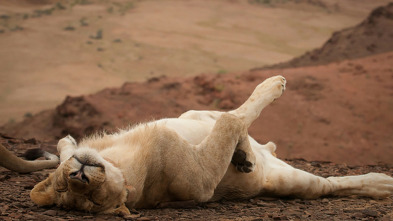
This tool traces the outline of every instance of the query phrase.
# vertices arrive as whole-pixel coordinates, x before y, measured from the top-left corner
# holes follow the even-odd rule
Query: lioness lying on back
[[[257,87],[248,100],[239,108],[227,113],[215,111],[189,111],[175,119],[164,119],[140,125],[116,134],[97,136],[85,139],[78,145],[72,137],[68,136],[59,141],[58,148],[61,164],[48,178],[35,186],[30,195],[33,201],[42,206],[55,204],[62,207],[101,213],[116,213],[129,214],[128,208],[138,208],[155,207],[161,203],[193,200],[197,202],[203,202],[226,199],[248,198],[263,194],[279,196],[291,196],[310,199],[326,195],[359,195],[380,198],[386,197],[393,194],[393,178],[384,174],[372,173],[356,176],[322,178],[294,168],[273,156],[276,146],[271,142],[261,145],[248,135],[247,129],[265,107],[280,96],[285,88],[286,81],[281,75],[266,80]]]

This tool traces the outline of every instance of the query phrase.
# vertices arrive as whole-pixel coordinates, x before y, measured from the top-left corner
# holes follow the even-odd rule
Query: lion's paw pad
[[[255,164],[251,162],[247,159],[247,155],[244,151],[240,150],[236,150],[233,155],[231,163],[234,165],[239,172],[249,173],[253,171],[254,170],[254,166]]]

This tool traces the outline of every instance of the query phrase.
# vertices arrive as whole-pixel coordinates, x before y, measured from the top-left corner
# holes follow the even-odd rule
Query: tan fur
[[[4,167],[10,170],[21,173],[27,173],[44,169],[51,168],[55,167],[59,162],[59,159],[54,155],[48,155],[47,160],[43,160],[27,161],[17,157],[11,152],[7,150],[4,146],[0,144],[0,166]]]
[[[393,178],[386,175],[373,173],[359,176],[322,178],[294,168],[275,157],[276,144],[270,142],[262,146],[247,134],[247,129],[265,107],[280,96],[284,90],[286,81],[281,75],[266,80],[258,86],[247,101],[239,108],[227,113],[215,111],[189,111],[177,118],[160,120],[141,125],[115,134],[107,134],[86,138],[78,146],[72,137],[68,136],[58,142],[61,163],[58,169],[45,180],[35,186],[31,193],[31,199],[39,205],[54,205],[92,212],[129,214],[128,208],[147,208],[156,207],[163,203],[174,201],[189,201],[204,202],[225,199],[247,198],[263,194],[279,196],[292,196],[304,198],[315,198],[325,195],[350,195],[355,194],[377,198],[386,197],[393,193]]]

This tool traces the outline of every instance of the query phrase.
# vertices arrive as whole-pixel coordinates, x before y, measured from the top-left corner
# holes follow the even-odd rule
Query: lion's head
[[[112,213],[129,214],[129,211],[125,205],[129,188],[125,185],[125,181],[120,170],[99,155],[95,150],[88,148],[77,148],[70,158],[61,163],[59,167],[45,180],[36,185],[33,189],[30,194],[31,199],[37,204],[41,206],[51,205],[55,204],[60,207],[72,209],[82,210],[95,213]]]

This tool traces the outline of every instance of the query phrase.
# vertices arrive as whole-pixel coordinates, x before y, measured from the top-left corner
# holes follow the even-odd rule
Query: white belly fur
[[[197,145],[198,144],[205,138],[209,135],[214,125],[213,123],[209,123],[202,121],[198,120],[186,119],[170,118],[166,118],[168,119],[162,119],[153,123],[159,125],[163,125],[170,129],[175,131],[178,135],[187,141],[191,144]]]

